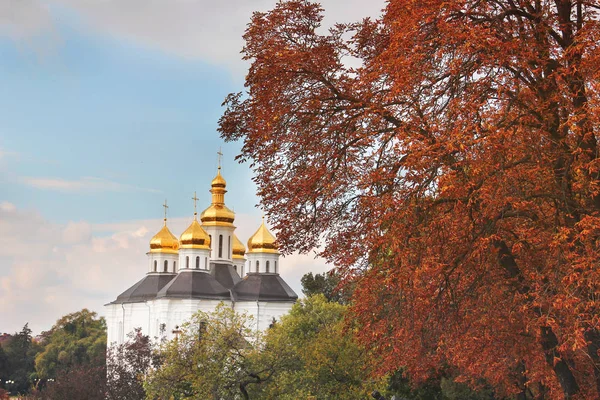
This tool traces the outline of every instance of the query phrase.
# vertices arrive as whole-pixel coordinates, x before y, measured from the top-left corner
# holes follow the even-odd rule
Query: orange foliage
[[[281,2],[269,13],[255,13],[245,35],[244,58],[252,62],[246,81],[247,93],[228,96],[219,129],[227,140],[243,140],[242,160],[252,160],[262,204],[275,225],[283,251],[308,251],[323,244],[321,253],[356,284],[352,312],[361,327],[358,337],[381,356],[381,374],[406,366],[415,379],[424,379],[443,364],[456,368],[466,382],[484,378],[504,394],[523,393],[527,388],[538,397],[600,397],[600,268],[600,162],[597,145],[600,123],[600,50],[599,1],[537,0],[390,0],[380,20],[335,26],[328,31],[319,28],[323,11],[318,5],[300,1]]]

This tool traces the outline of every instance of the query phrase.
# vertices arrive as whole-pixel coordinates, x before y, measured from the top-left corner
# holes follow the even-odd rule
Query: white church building
[[[199,223],[196,211],[190,225],[178,239],[169,231],[165,212],[164,227],[150,240],[150,249],[147,255],[147,274],[105,307],[109,344],[123,343],[134,329],[141,328],[142,333],[151,337],[171,339],[178,332],[178,328],[198,310],[212,312],[219,303],[224,302],[238,311],[254,315],[255,330],[263,330],[290,310],[298,296],[279,275],[279,255],[274,237],[263,223],[249,240],[247,249],[236,236],[234,223],[235,215],[225,204],[226,182],[219,167],[217,174],[211,184],[212,204],[201,213]],[[194,195],[194,202],[198,200]]]

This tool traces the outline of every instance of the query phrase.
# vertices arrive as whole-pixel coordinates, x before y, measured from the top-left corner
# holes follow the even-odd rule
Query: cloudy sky
[[[218,147],[224,147],[223,173],[228,182],[227,204],[236,211],[237,236],[244,242],[261,223],[249,165],[233,162],[240,145],[222,143],[216,131],[222,101],[228,93],[242,90],[246,64],[240,60],[241,37],[253,11],[267,11],[276,1],[256,0],[0,0],[0,332],[17,332],[27,321],[36,334],[51,327],[59,316],[87,307],[102,314],[102,306],[145,275],[148,241],[162,224],[162,202],[168,198],[171,230],[178,236],[188,225],[193,211],[191,196],[197,190],[201,209],[210,202],[209,183],[215,173]],[[365,16],[377,16],[384,5],[383,0],[324,0],[325,24],[356,21]],[[281,262],[281,275],[300,294],[300,278],[306,271],[321,272],[328,269],[324,262],[311,256],[291,255]]]

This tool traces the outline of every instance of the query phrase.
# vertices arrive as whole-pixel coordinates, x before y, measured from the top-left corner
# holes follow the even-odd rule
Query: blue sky
[[[241,144],[222,142],[216,130],[223,100],[228,93],[242,90],[247,64],[241,61],[242,35],[253,11],[271,9],[275,0],[229,0],[218,2],[201,0],[3,0],[0,9],[0,332],[15,332],[28,322],[36,333],[49,328],[62,315],[87,307],[102,314],[102,306],[144,276],[149,239],[162,226],[162,201],[169,199],[169,227],[177,236],[191,223],[193,192],[198,191],[200,211],[210,203],[209,184],[216,172],[218,148],[223,148],[223,173],[228,183],[227,205],[236,212],[237,234],[244,243],[257,228],[261,215],[249,166],[234,161]],[[384,3],[359,0],[325,0],[325,25],[377,15]],[[297,293],[301,292],[300,277],[307,272],[322,272],[330,268],[312,255],[290,255],[281,262],[281,275]]]
[[[86,31],[72,14],[61,12],[57,33],[61,39],[49,54],[40,55],[34,47],[29,48],[8,38],[0,39],[0,84],[0,94],[0,148],[9,153],[11,169],[3,174],[1,183],[7,190],[5,200],[23,207],[34,207],[59,222],[84,219],[94,222],[118,221],[127,218],[160,218],[164,198],[169,198],[171,216],[182,216],[190,213],[190,193],[196,190],[202,195],[216,168],[216,151],[223,145],[225,174],[238,191],[235,195],[246,200],[232,204],[238,212],[252,212],[256,201],[247,166],[232,162],[239,149],[238,144],[223,144],[216,131],[222,100],[228,93],[240,89],[240,81],[227,70],[196,59],[175,58],[159,50],[140,47],[128,42]],[[121,185],[109,190],[101,190],[101,183]],[[72,182],[76,188],[69,189],[59,184],[63,181]],[[61,180],[52,187],[50,180]]]

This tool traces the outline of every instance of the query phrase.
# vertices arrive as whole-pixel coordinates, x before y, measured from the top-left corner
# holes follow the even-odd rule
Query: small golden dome
[[[276,243],[276,239],[269,231],[266,227],[264,223],[264,217],[263,221],[257,231],[251,237],[248,241],[248,252],[253,253],[268,253],[279,254]]]
[[[232,256],[233,259],[245,259],[245,255],[246,249],[242,242],[238,238],[234,233],[233,237]]]
[[[197,221],[196,214],[194,214],[194,219],[190,226],[184,231],[180,237],[180,248],[187,249],[203,249],[210,250],[210,237]]]
[[[220,172],[221,168],[219,165],[217,174],[215,177],[212,181],[211,184],[212,187],[221,187],[225,188],[226,186],[226,181],[225,181]]]
[[[221,167],[219,166],[216,177],[212,180],[210,192],[212,193],[212,202],[210,206],[202,212],[200,218],[204,226],[232,226],[235,218],[235,213],[225,206],[224,201],[224,196],[226,192],[226,181],[221,175]]]
[[[171,232],[168,228],[166,224],[166,220],[165,218],[163,228],[151,239],[150,244],[150,253],[166,253],[177,254],[179,247],[179,242],[175,236]]]

